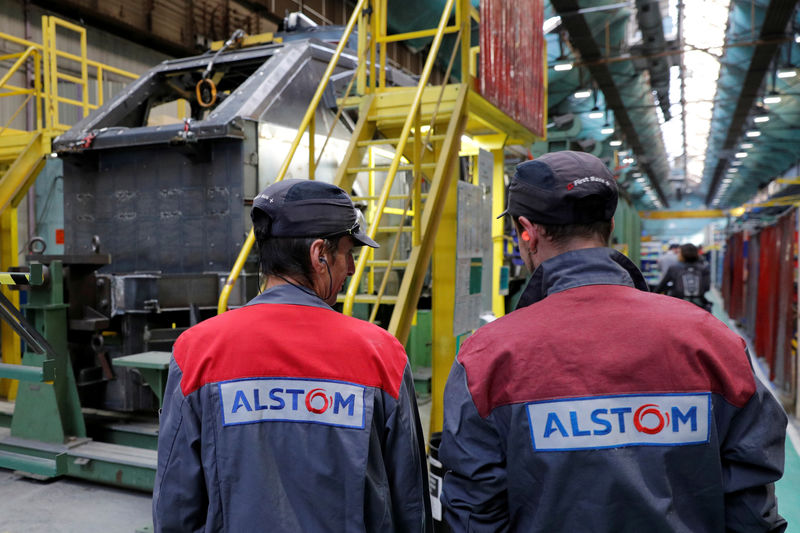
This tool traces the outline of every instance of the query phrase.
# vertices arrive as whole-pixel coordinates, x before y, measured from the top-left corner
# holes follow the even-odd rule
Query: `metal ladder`
[[[436,28],[402,35],[388,35],[386,27],[387,0],[376,0],[367,11],[368,2],[361,0],[357,4],[299,128],[294,142],[275,180],[279,181],[284,178],[304,134],[308,131],[309,139],[313,138],[315,112],[344,47],[354,29],[358,24],[359,66],[354,75],[357,96],[349,97],[350,85],[339,102],[340,108],[357,108],[359,117],[334,183],[349,192],[358,178],[367,176],[368,192],[366,196],[356,196],[353,201],[366,203],[369,236],[391,249],[388,258],[375,259],[373,251],[362,251],[345,295],[340,295],[344,313],[352,315],[355,302],[373,305],[370,320],[374,321],[380,304],[393,306],[391,321],[383,325],[403,343],[407,337],[433,248],[433,243],[455,164],[466,119],[467,84],[428,86],[443,36],[448,33],[459,33],[445,76],[447,80],[457,51],[461,49],[463,65],[469,56],[468,34],[470,18],[469,4],[463,0],[448,0]],[[386,46],[389,42],[422,36],[434,37],[417,87],[387,87],[385,79]],[[218,313],[227,310],[228,297],[256,240],[251,229],[220,296]],[[402,271],[399,290],[387,295],[388,272]],[[412,172],[412,183],[405,189],[396,179],[398,172]],[[314,179],[315,147],[310,143],[309,152],[310,179]],[[411,233],[410,250],[400,250],[401,235]],[[383,150],[390,162],[382,165],[376,163],[375,150]],[[379,288],[375,290],[375,276],[381,266],[385,271]],[[400,216],[395,226],[383,223],[385,215]],[[456,24],[447,25],[455,7]],[[367,75],[368,65],[373,65],[371,75]],[[360,291],[363,278],[366,286]]]
[[[375,250],[364,248],[360,254],[346,293],[340,296],[345,314],[352,315],[356,303],[372,305],[368,320],[375,322],[380,305],[392,306],[391,319],[382,325],[399,339],[404,340],[408,334],[427,270],[442,209],[456,165],[465,116],[466,86],[449,85],[436,87],[419,86],[351,100],[360,106],[360,117],[343,163],[336,177],[336,185],[351,191],[356,178],[366,175],[369,184],[367,196],[353,198],[355,202],[364,202],[367,206],[368,234],[389,250],[376,260]],[[397,290],[387,294],[388,281],[394,271],[398,274]],[[382,164],[375,155],[375,148],[386,149],[384,156],[391,159],[390,165]],[[398,184],[397,174],[402,171],[410,172],[410,184]],[[376,190],[376,175],[381,175],[380,191]]]

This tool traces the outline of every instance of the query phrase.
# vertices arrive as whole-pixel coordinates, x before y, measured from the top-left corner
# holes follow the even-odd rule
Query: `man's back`
[[[684,302],[620,285],[585,285],[558,292],[485,326],[464,344],[448,384],[441,461],[455,472],[445,477],[445,496],[454,520],[469,521],[475,531],[498,531],[507,525],[511,531],[694,531],[763,531],[775,518],[774,501],[762,493],[765,485],[781,476],[783,443],[768,442],[784,426],[786,419],[779,406],[753,378],[742,341],[710,315]],[[461,454],[457,442],[481,443]],[[507,517],[500,512],[502,499],[507,502]],[[464,509],[470,505],[474,510],[467,519]],[[461,427],[447,426],[458,420]]]
[[[402,346],[384,330],[321,307],[265,303],[234,310],[190,329],[176,343],[168,387],[171,409],[162,415],[162,440],[181,442],[176,450],[193,450],[194,454],[175,456],[165,444],[158,456],[163,477],[156,482],[156,516],[169,517],[171,512],[188,514],[165,519],[164,529],[170,529],[170,519],[186,528],[202,526],[208,530],[253,531],[263,527],[278,531],[342,531],[423,530],[425,523],[427,499],[424,453],[411,380]],[[190,501],[197,486],[204,486],[209,501]],[[158,501],[186,504],[158,511]]]
[[[657,261],[657,265],[659,269],[660,273],[661,279],[663,279],[670,267],[679,263],[679,258],[675,250],[671,249],[659,256]]]
[[[710,302],[705,297],[706,292],[710,289],[710,269],[705,261],[696,261],[691,263],[679,262],[671,267],[656,288],[655,292],[663,292],[671,296],[689,301],[707,310],[711,310]]]

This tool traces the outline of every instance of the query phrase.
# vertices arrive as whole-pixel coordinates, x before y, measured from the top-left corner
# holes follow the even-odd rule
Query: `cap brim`
[[[360,229],[358,232],[350,234],[357,246],[368,246],[374,248],[378,248],[381,246],[362,231]]]
[[[499,219],[507,215],[508,215],[508,209],[506,209],[495,219]]]

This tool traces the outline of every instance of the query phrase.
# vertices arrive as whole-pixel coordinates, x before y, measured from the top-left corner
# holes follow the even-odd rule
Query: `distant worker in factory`
[[[253,199],[252,217],[262,273],[266,276],[265,290],[246,305],[202,322],[186,331],[175,342],[161,416],[153,509],[155,531],[225,531],[338,532],[431,531],[432,523],[424,442],[410,367],[403,346],[383,328],[333,311],[337,295],[354,268],[353,247],[379,245],[364,233],[364,218],[343,189],[318,181],[294,179],[274,183]]]
[[[679,243],[671,243],[666,251],[660,255],[657,261],[657,265],[660,273],[660,279],[663,279],[670,267],[678,263],[679,259],[678,255],[680,247]]]
[[[690,243],[680,245],[677,263],[671,266],[659,283],[655,292],[672,296],[686,300],[711,312],[711,304],[705,295],[710,288],[710,270],[708,264],[702,259],[696,246]]]
[[[583,152],[561,151],[519,164],[509,186],[507,212],[520,236],[520,254],[532,275],[515,311],[480,328],[464,342],[454,362],[444,393],[444,424],[439,456],[445,470],[442,498],[446,520],[454,532],[640,532],[644,531],[739,532],[783,531],[787,524],[778,511],[773,484],[782,476],[787,417],[779,403],[754,376],[743,340],[711,315],[687,302],[648,292],[644,277],[628,258],[607,246],[619,197],[615,180],[602,160]]]

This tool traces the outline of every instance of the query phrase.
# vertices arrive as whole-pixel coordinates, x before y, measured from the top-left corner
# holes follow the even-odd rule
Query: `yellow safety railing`
[[[422,179],[422,158],[423,146],[429,145],[446,86],[442,85],[439,91],[439,95],[435,106],[432,111],[424,142],[421,137],[425,128],[420,121],[420,111],[418,107],[414,119],[414,131],[420,133],[415,135],[414,142],[413,189],[406,199],[403,210],[384,208],[381,214],[401,214],[401,224],[395,229],[395,239],[383,275],[368,321],[374,322],[384,295],[391,271],[395,262],[401,235],[404,230],[402,222],[408,215],[412,215],[412,246],[418,246],[421,241],[421,217],[415,215],[422,213],[421,205],[422,199],[421,185]],[[459,30],[448,64],[445,74],[445,79],[449,78],[457,52],[462,34]],[[374,293],[374,267],[371,267],[368,276],[368,293]],[[357,288],[361,281],[354,275],[350,282]],[[369,248],[369,256],[365,261],[372,261],[374,252]],[[370,190],[374,190],[372,173],[370,171]],[[377,228],[381,218],[376,216],[374,224]],[[412,201],[415,209],[411,211]],[[370,160],[370,166],[374,165]]]
[[[18,57],[17,61],[13,64],[9,70],[0,80],[0,90],[4,89],[8,89],[6,92],[0,93],[0,97],[4,96],[27,95],[22,103],[10,117],[0,130],[0,137],[6,131],[22,109],[26,107],[31,98],[36,97],[37,111],[35,114],[37,118],[37,129],[41,128],[41,101],[38,97],[41,93],[41,54],[36,48],[31,46],[24,51],[16,54],[8,54],[0,57],[0,60],[9,59]],[[7,82],[26,62],[31,57],[34,62],[34,87],[29,89],[10,86]]]
[[[44,165],[44,156],[51,152],[51,139],[72,127],[59,119],[59,105],[77,106],[84,117],[102,105],[104,100],[103,85],[106,77],[109,73],[125,81],[136,79],[139,75],[88,59],[86,32],[84,28],[50,16],[42,16],[42,44],[0,32],[0,43],[9,50],[19,46],[20,51],[0,55],[0,61],[14,61],[9,68],[0,72],[0,107],[13,111],[0,129],[0,151],[5,169],[0,173],[0,270],[16,265],[18,260],[17,229],[17,206]],[[19,341],[10,327],[0,323],[0,353],[4,363],[19,363],[21,359]],[[80,49],[79,55],[57,49],[56,38],[59,29],[77,32]],[[32,108],[33,122],[27,124],[24,130],[11,127],[23,109]],[[0,380],[0,395],[13,399],[16,394],[16,381]],[[77,88],[81,93],[77,99],[63,94],[66,88]],[[17,292],[5,293],[15,307],[19,302]],[[12,83],[23,76],[27,79],[30,73],[30,81],[19,86]],[[92,79],[98,80],[94,98],[89,86]]]
[[[52,16],[42,16],[42,44],[41,44],[0,32],[0,41],[4,41],[25,47],[24,51],[0,56],[0,60],[18,59],[0,79],[0,97],[29,95],[21,107],[25,106],[31,97],[36,98],[36,130],[49,129],[65,131],[71,126],[60,122],[58,104],[61,103],[80,107],[84,117],[104,104],[103,83],[108,72],[130,81],[139,78],[137,74],[92,60],[87,58],[87,41],[85,28]],[[76,32],[79,36],[80,54],[78,55],[58,49],[56,39],[58,27]],[[15,73],[18,73],[28,60],[33,60],[33,76],[34,86],[30,88],[17,86],[9,83]],[[59,92],[59,81],[70,82],[79,88],[81,95],[80,100],[66,96]],[[79,64],[80,76],[75,76],[67,73],[58,66],[63,60]],[[97,83],[96,97],[91,99],[90,82],[93,78]],[[16,112],[0,132],[5,130],[15,117]],[[93,69],[95,76],[90,76]],[[46,111],[43,115],[42,106]]]
[[[276,176],[275,182],[283,180],[303,137],[308,129],[309,143],[309,157],[310,177],[313,178],[315,160],[314,149],[315,118],[316,110],[333,72],[357,22],[364,19],[364,8],[368,0],[359,0],[354,8],[353,12],[325,71],[309,106],[298,129],[296,136],[284,161]],[[251,228],[222,290],[218,302],[218,313],[226,312],[230,294],[238,278],[255,241],[254,230]],[[362,38],[360,31],[358,39]]]
[[[461,27],[459,3],[454,0],[448,0],[443,11],[410,107],[398,141],[393,159],[387,172],[386,182],[376,205],[375,219],[368,229],[369,238],[375,239],[388,199],[390,191],[402,158],[412,127],[415,129],[415,144],[421,140],[421,130],[420,113],[422,97],[431,75],[436,57],[446,32],[453,28],[457,31]],[[342,312],[347,315],[352,315],[357,290],[365,270],[369,254],[361,253],[355,266],[355,271],[348,286]],[[420,157],[415,157],[415,188],[414,195],[419,199],[420,175]],[[447,23],[454,4],[456,4],[456,26],[448,28]],[[384,34],[377,37],[373,42],[383,42],[388,38],[385,34],[385,27],[380,27]],[[414,241],[419,243],[419,232],[415,229],[414,236]],[[386,7],[386,0],[380,0],[382,7]],[[386,55],[381,53],[383,62]],[[381,64],[381,73],[385,69]],[[386,11],[382,8],[379,12]],[[420,32],[412,32],[412,35]]]

